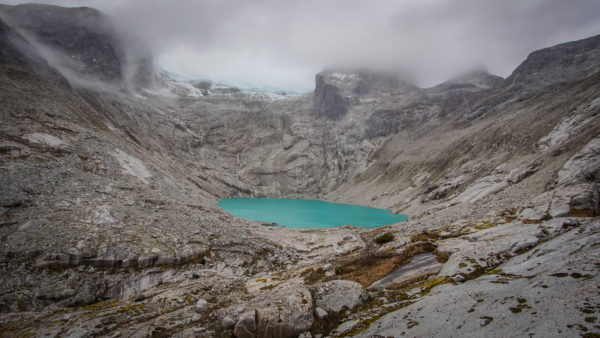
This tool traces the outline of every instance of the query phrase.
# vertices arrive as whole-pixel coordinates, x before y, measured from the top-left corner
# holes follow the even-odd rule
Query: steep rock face
[[[597,136],[592,140],[566,162],[558,173],[555,192],[549,210],[551,216],[569,215],[578,216],[598,216],[600,207],[600,136]]]
[[[22,45],[24,48],[27,43],[26,40],[9,26],[2,20],[0,18],[0,47],[2,47],[0,50],[0,61],[3,64],[19,63],[22,64],[28,61],[27,57],[22,51],[17,48],[17,45]],[[42,59],[38,56],[37,56],[40,60]]]
[[[8,75],[18,80],[19,74],[24,68],[33,73],[38,74],[46,78],[52,78],[58,83],[63,86],[68,86],[66,79],[55,69],[48,65],[47,61],[40,55],[38,50],[32,45],[19,33],[7,24],[0,18],[0,64],[4,65],[3,71],[11,73]]]
[[[315,88],[313,96],[313,113],[318,116],[323,116],[329,119],[335,120],[343,117],[351,106],[360,103],[360,98],[370,97],[374,95],[389,94],[396,94],[409,92],[419,89],[408,81],[400,79],[396,74],[365,70],[326,70],[317,74],[315,78]]]
[[[507,86],[516,86],[515,90],[530,91],[552,85],[571,82],[588,76],[600,71],[600,36],[592,37],[572,42],[565,43],[536,51],[530,54],[524,62],[520,64],[506,80]]]
[[[315,80],[315,88],[313,100],[314,104],[313,109],[315,115],[322,116],[331,119],[338,119],[342,117],[346,114],[350,102],[348,98],[341,95],[339,88],[332,84],[325,81],[325,76],[321,74],[317,74]]]
[[[38,46],[48,61],[56,67],[73,82],[89,81],[95,79],[110,83],[117,83],[124,82],[128,85],[139,86],[148,86],[152,80],[153,74],[152,56],[138,43],[128,47],[122,36],[115,29],[108,18],[100,12],[94,9],[84,7],[76,8],[66,8],[55,6],[36,4],[12,6],[0,5],[0,15],[4,20],[24,34],[33,44]]]

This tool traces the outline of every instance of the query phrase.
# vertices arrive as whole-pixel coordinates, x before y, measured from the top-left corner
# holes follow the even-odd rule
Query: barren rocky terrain
[[[116,29],[102,13],[88,8],[71,9],[42,5],[0,6],[0,336],[228,337],[405,336],[597,336],[600,332],[600,264],[600,35],[532,52],[506,79],[478,70],[430,88],[420,88],[398,75],[361,70],[328,69],[316,75],[314,92],[275,100],[266,95],[177,81],[153,68],[151,54]],[[386,208],[409,216],[409,221],[373,230],[347,226],[324,230],[299,230],[271,227],[234,217],[216,207],[221,198],[235,196],[309,198]]]

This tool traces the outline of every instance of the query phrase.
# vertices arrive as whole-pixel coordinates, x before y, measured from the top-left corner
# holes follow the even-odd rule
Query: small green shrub
[[[386,233],[384,234],[379,236],[375,238],[375,242],[378,244],[382,244],[390,242],[394,240],[394,235],[390,233]]]

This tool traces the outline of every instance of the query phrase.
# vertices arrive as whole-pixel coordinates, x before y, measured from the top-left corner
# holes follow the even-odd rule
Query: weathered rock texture
[[[322,284],[314,290],[314,297],[317,306],[328,312],[340,312],[346,310],[351,310],[360,305],[367,299],[367,293],[361,285],[355,282],[343,280],[335,280]]]

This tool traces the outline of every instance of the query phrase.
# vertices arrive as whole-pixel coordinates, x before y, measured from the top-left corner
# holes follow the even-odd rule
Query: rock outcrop
[[[307,288],[290,285],[282,284],[271,291],[268,295],[268,303],[262,303],[256,304],[257,308],[254,310],[247,311],[240,315],[234,329],[234,334],[238,337],[295,337],[311,328],[314,320],[313,309],[313,303],[311,295]]]
[[[538,333],[561,335],[579,335],[593,330],[592,318],[597,311],[589,301],[576,295],[580,293],[589,294],[598,282],[598,275],[589,272],[596,269],[592,266],[597,253],[590,249],[598,239],[598,228],[600,224],[596,221],[580,226],[579,231],[574,230],[538,246],[533,253],[520,255],[495,268],[495,270],[480,277],[458,285],[446,284],[436,288],[435,291],[414,304],[393,312],[381,318],[368,329],[359,335],[360,337],[408,335],[413,336],[456,336],[461,334],[488,336],[509,336]],[[560,315],[552,316],[558,310]]]
[[[368,298],[366,291],[361,285],[355,282],[344,280],[335,280],[322,284],[314,289],[314,297],[316,305],[320,308],[326,311],[335,313],[347,310],[351,310],[360,305]]]
[[[319,116],[323,116],[329,119],[338,119],[344,116],[348,110],[350,102],[349,98],[341,95],[339,88],[333,84],[327,83],[325,75],[321,74],[317,74],[315,80],[315,90],[313,96],[313,110],[315,115]]]

